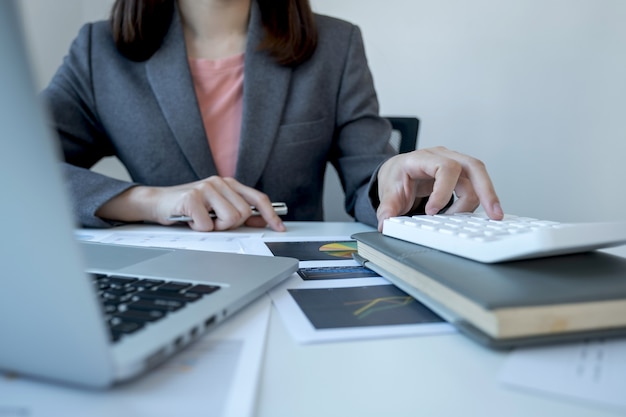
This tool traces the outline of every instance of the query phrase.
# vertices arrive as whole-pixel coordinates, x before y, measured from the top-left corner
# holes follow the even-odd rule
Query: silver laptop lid
[[[103,387],[134,377],[153,366],[244,306],[296,271],[298,260],[288,258],[102,245],[76,242],[73,233],[74,227],[66,189],[63,183],[55,139],[49,129],[43,109],[37,98],[25,51],[24,39],[15,1],[0,1],[0,135],[2,146],[0,154],[0,189],[4,195],[0,210],[0,218],[5,233],[0,253],[3,270],[0,291],[0,369],[81,385]],[[91,280],[83,273],[87,269],[94,272],[113,272],[117,275],[216,284],[220,289],[148,326],[113,345],[103,319],[101,305]]]
[[[0,333],[3,337],[0,352],[0,369],[17,369],[22,372],[54,377],[62,374],[69,381],[103,385],[111,380],[113,371],[107,347],[104,325],[95,294],[84,274],[78,247],[72,236],[73,222],[59,165],[55,160],[56,150],[38,99],[26,53],[26,48],[16,1],[5,0],[0,2],[0,139],[2,145],[0,156],[0,189],[3,194],[0,215],[4,235],[1,247],[2,283],[0,290]],[[44,345],[46,360],[36,360],[41,354]],[[64,303],[70,297],[74,298],[76,303]]]

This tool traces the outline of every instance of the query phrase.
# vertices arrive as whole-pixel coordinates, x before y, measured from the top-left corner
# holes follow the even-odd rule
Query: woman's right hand
[[[188,225],[195,231],[213,231],[233,229],[245,225],[255,227],[264,227],[268,224],[274,231],[286,231],[285,225],[275,212],[267,195],[253,188],[244,185],[232,178],[213,176],[196,182],[168,187],[159,187],[137,186],[129,189],[105,203],[96,213],[99,217],[111,220],[130,222],[145,221],[168,225],[176,222],[168,219],[172,216],[184,215],[192,218]],[[260,216],[252,216],[251,205],[259,211]],[[217,214],[214,219],[209,214],[210,210]]]

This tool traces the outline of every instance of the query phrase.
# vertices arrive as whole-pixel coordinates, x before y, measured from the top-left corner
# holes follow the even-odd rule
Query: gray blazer
[[[319,44],[312,58],[295,68],[280,66],[266,52],[257,50],[263,31],[257,6],[253,1],[245,56],[243,112],[241,138],[235,178],[242,183],[263,191],[274,201],[285,201],[290,210],[285,220],[323,220],[322,189],[326,162],[330,161],[336,168],[346,193],[345,208],[360,221],[376,225],[375,211],[368,193],[373,185],[378,166],[392,154],[388,141],[391,126],[378,115],[379,108],[359,29],[352,24],[325,16],[316,16],[319,33]],[[86,227],[106,227],[112,224],[94,216],[95,211],[108,200],[136,184],[163,186],[192,182],[217,174],[204,129],[188,64],[180,17],[176,14],[160,49],[146,62],[132,62],[121,56],[114,46],[108,22],[103,21],[85,25],[80,31],[62,65],[42,94],[50,106],[53,123],[59,135],[65,160],[66,172],[79,222]],[[129,171],[134,183],[122,182],[88,170],[102,157],[116,155]]]

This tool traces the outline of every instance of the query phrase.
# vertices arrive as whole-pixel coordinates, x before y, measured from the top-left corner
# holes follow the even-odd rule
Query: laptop
[[[2,269],[0,296],[0,371],[87,387],[108,387],[136,377],[193,341],[297,270],[298,261],[291,258],[109,245],[76,241],[74,233],[75,227],[59,163],[60,157],[53,134],[48,127],[45,112],[37,98],[16,2],[5,0],[0,3],[0,189],[2,196],[0,218],[3,235],[0,253]]]

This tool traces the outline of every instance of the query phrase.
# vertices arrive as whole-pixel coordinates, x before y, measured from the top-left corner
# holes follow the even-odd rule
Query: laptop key
[[[128,286],[120,288],[112,288],[114,287],[109,288],[105,291],[107,294],[120,296],[120,297],[126,294],[133,293],[137,291],[137,288],[131,285]]]
[[[144,323],[134,322],[129,322],[119,321],[115,324],[113,324],[109,327],[111,337],[114,342],[119,341],[122,335],[130,334],[144,327]]]
[[[136,287],[141,291],[148,289],[164,284],[165,282],[164,280],[154,279],[142,279],[132,284]]]
[[[114,315],[112,320],[115,319],[119,319],[125,322],[129,321],[142,323],[155,321],[165,317],[166,313],[160,310],[125,310],[127,311],[120,312]]]
[[[191,284],[189,283],[173,282],[168,282],[158,287],[158,291],[164,291],[177,293],[191,286]]]
[[[164,317],[169,313],[181,309],[189,302],[196,301],[206,294],[210,294],[220,288],[219,286],[203,285],[195,285],[191,283],[168,281],[157,279],[140,279],[128,277],[98,275],[93,278],[99,293],[103,307],[104,318],[108,324],[110,334],[113,341],[117,343],[123,335],[132,333],[144,327],[146,323],[154,322]]]
[[[127,303],[126,308],[132,310],[158,310],[170,312],[175,311],[183,307],[186,304],[183,302],[174,300],[154,299],[141,299],[128,304]]]
[[[139,280],[137,278],[129,277],[110,276],[104,279],[110,283],[119,286],[124,286],[135,282]]]
[[[186,289],[186,293],[192,293],[205,294],[210,294],[220,289],[222,287],[213,285],[197,284],[199,285],[195,285],[187,290]]]
[[[105,314],[112,314],[118,311],[118,305],[120,304],[113,302],[104,302],[103,305],[103,310]]]
[[[122,295],[120,295],[107,291],[100,293],[101,300],[105,303],[112,304],[120,304],[128,301],[132,298],[133,294],[133,293],[126,294]]]
[[[196,293],[175,293],[155,291],[144,291],[136,294],[132,297],[131,301],[137,301],[143,299],[155,299],[170,300],[179,301],[184,303],[196,301],[200,299],[203,295]]]

